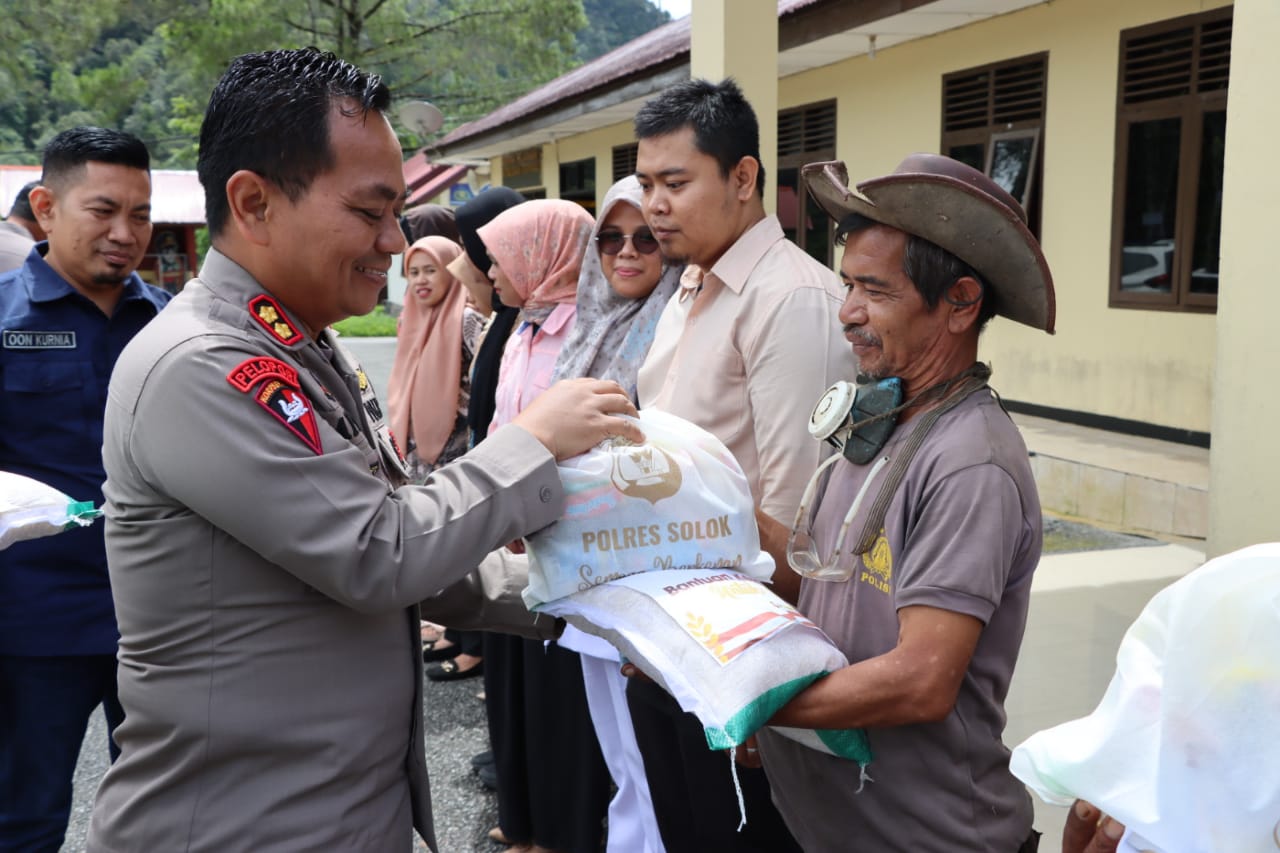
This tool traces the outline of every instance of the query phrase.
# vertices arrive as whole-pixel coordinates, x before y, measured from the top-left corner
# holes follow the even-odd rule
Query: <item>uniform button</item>
[[[553,493],[549,486],[544,486],[540,489],[539,496],[541,502],[546,503],[551,502],[553,495]]]

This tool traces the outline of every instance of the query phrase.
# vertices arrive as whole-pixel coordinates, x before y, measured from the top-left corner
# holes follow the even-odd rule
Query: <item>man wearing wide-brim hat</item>
[[[798,695],[771,723],[819,729],[864,728],[873,754],[867,769],[763,730],[758,745],[781,812],[805,850],[944,851],[1030,851],[1036,848],[1029,794],[1009,772],[1003,709],[1025,624],[1032,574],[1042,550],[1041,513],[1025,444],[988,384],[991,369],[977,361],[979,333],[989,318],[998,315],[1052,333],[1055,297],[1047,264],[1017,202],[986,175],[946,157],[921,153],[906,158],[892,174],[862,182],[850,191],[844,163],[816,163],[803,168],[809,193],[838,222],[837,237],[845,245],[840,272],[847,296],[838,315],[860,364],[862,385],[833,388],[812,413],[811,432],[840,448],[829,467],[814,477],[812,495],[790,531],[764,518],[761,531],[771,550],[803,575],[798,607],[838,644],[851,663]]]

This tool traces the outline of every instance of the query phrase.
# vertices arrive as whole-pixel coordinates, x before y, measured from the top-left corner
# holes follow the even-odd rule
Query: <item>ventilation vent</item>
[[[1227,18],[1223,20],[1207,22],[1200,26],[1200,52],[1197,79],[1199,92],[1224,91],[1228,88],[1232,26],[1232,18]]]
[[[1129,39],[1124,52],[1122,89],[1123,102],[1128,104],[1190,94],[1193,74],[1195,30],[1192,26]]]
[[[989,117],[989,98],[991,83],[991,70],[986,70],[970,74],[944,77],[944,131],[950,131],[986,127],[990,124]]]
[[[612,149],[612,175],[615,182],[635,172],[637,161],[638,143],[632,143],[627,145],[617,146]]]
[[[992,99],[992,124],[1003,124],[1043,119],[1044,113],[1046,65],[1043,60],[1027,64],[1006,66],[995,69]]]
[[[1130,38],[1124,43],[1121,91],[1123,104],[1132,104],[1224,90],[1228,88],[1232,19],[1228,16]]]
[[[1045,109],[1046,60],[1042,55],[1030,60],[1023,60],[945,76],[943,81],[944,113],[944,132],[1043,120]]]
[[[812,154],[834,156],[835,143],[836,105],[832,102],[780,112],[778,118],[778,157]]]

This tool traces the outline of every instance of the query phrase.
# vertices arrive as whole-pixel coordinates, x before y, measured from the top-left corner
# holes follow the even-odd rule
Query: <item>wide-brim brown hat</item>
[[[996,298],[996,314],[1053,334],[1055,317],[1055,295],[1050,271],[1037,240],[1027,227],[1025,213],[1014,198],[982,172],[950,158],[935,154],[910,154],[892,174],[867,180],[850,190],[847,169],[841,160],[804,165],[801,176],[813,198],[838,223],[851,212],[927,240],[956,256],[975,270]]]

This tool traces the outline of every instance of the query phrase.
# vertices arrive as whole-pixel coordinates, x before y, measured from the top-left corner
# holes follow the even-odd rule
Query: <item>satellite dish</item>
[[[430,136],[440,130],[444,123],[444,115],[438,108],[426,101],[413,101],[402,104],[398,109],[397,114],[403,124],[420,137],[425,138]]]

